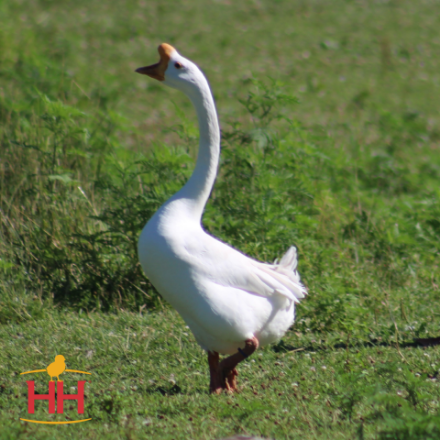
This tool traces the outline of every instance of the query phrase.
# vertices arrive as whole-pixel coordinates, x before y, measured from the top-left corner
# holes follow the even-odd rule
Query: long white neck
[[[200,220],[214,183],[217,174],[220,152],[220,133],[217,114],[212,94],[206,79],[203,77],[198,83],[185,91],[195,107],[198,119],[200,136],[199,145],[199,150],[196,165],[193,174],[183,188],[170,199],[172,200],[184,200],[189,210],[191,216],[195,219]]]

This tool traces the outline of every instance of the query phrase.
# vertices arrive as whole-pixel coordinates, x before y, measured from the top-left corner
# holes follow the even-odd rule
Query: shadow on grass
[[[175,395],[182,394],[182,390],[176,383],[175,385],[167,387],[160,386],[158,387],[147,387],[146,392],[146,393],[151,395],[154,394],[159,393],[163,396],[171,396]]]
[[[302,351],[306,352],[317,351],[329,351],[335,349],[342,349],[366,347],[398,347],[402,348],[411,347],[428,347],[440,345],[440,337],[434,337],[432,338],[417,338],[410,342],[398,342],[400,343],[383,341],[377,339],[369,341],[360,341],[347,343],[339,342],[333,345],[312,345],[301,347],[294,347],[293,345],[287,344],[282,340],[277,344],[273,346],[272,350],[277,353],[282,353],[294,351]]]

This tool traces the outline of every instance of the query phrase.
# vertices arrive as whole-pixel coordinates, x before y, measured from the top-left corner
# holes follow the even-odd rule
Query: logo
[[[31,380],[27,381],[28,391],[28,414],[35,414],[35,402],[38,400],[44,400],[48,401],[48,410],[49,414],[55,414],[55,406],[57,414],[64,414],[64,400],[77,400],[77,412],[79,415],[84,414],[84,394],[85,380],[77,381],[77,394],[64,394],[64,382],[58,378],[62,373],[67,372],[92,375],[90,373],[78,370],[66,369],[65,358],[61,355],[57,355],[54,362],[45,369],[34,370],[20,373],[22,375],[26,374],[46,372],[50,377],[48,384],[48,394],[35,394],[35,381]],[[66,424],[79,423],[91,420],[91,418],[68,421],[43,421],[20,418],[20,420],[33,423],[48,424]],[[54,380],[55,376],[57,380],[56,387]]]

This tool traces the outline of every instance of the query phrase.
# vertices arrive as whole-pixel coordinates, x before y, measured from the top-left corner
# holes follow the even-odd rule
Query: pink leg
[[[238,372],[236,366],[246,358],[253,354],[259,346],[259,342],[256,337],[252,337],[252,338],[245,341],[245,348],[242,350],[224,359],[220,362],[219,369],[221,384],[221,388],[225,389],[231,392],[238,391],[236,377],[238,376]]]
[[[222,373],[227,375],[224,378],[225,382],[225,386],[226,390],[232,393],[236,391],[238,391],[237,383],[237,379],[236,379],[239,374],[236,368],[234,368],[228,372],[226,372]]]
[[[220,381],[219,358],[219,353],[213,352],[208,351],[208,361],[210,373],[210,393],[215,394],[220,394],[222,390],[221,379]]]

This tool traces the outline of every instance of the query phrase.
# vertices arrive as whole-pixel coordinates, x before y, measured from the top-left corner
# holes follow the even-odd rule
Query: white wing
[[[299,275],[296,270],[297,260],[295,247],[291,246],[279,263],[267,264],[256,261],[209,235],[204,235],[202,251],[198,241],[197,252],[192,252],[187,248],[192,257],[196,259],[194,267],[196,272],[203,278],[208,278],[219,285],[237,288],[256,295],[267,297],[277,294],[282,295],[297,303],[307,294],[306,288],[301,284]]]

